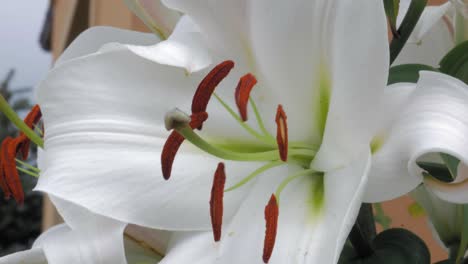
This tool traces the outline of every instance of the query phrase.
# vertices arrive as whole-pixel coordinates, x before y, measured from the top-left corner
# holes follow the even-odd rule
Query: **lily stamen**
[[[1,152],[1,166],[0,170],[2,171],[0,176],[4,179],[1,181],[7,184],[3,185],[2,183],[2,187],[5,194],[5,198],[8,199],[12,195],[17,202],[17,203],[22,204],[24,201],[24,193],[17,169],[15,160],[16,156],[20,149],[20,140],[9,137],[6,137],[2,143]]]
[[[197,89],[195,93],[192,101],[192,105],[191,109],[192,113],[205,112],[208,104],[215,89],[224,78],[228,75],[230,71],[234,66],[234,62],[228,60],[222,62],[209,72],[207,76],[202,80]]]
[[[287,117],[282,107],[282,105],[278,105],[276,117],[277,131],[277,138],[276,136],[279,151],[280,157],[282,161],[287,161],[288,151],[288,132],[287,123],[286,121]]]
[[[279,211],[278,204],[276,198],[274,194],[272,194],[270,199],[266,207],[264,212],[265,216],[266,226],[264,242],[263,252],[262,256],[264,263],[268,263],[273,251],[276,239]]]
[[[251,74],[249,73],[240,78],[240,79],[236,88],[235,93],[235,100],[241,117],[243,122],[247,121],[247,108],[250,96],[250,92],[257,82],[256,78]]]
[[[226,180],[226,177],[223,163],[219,163],[215,173],[212,187],[211,192],[211,196],[209,204],[210,204],[210,214],[212,226],[213,231],[214,241],[218,242],[221,238],[223,214],[223,204],[224,188]]]
[[[161,157],[161,161],[162,171],[164,179],[168,180],[171,176],[172,166],[176,155],[185,138],[181,135],[175,129],[170,135],[166,141],[162,151]],[[169,112],[166,117],[165,121],[167,129],[172,129],[176,127],[183,126],[187,126],[193,129],[201,127],[204,121],[206,121],[208,117],[208,113],[204,112],[193,114],[189,117],[181,111],[176,109],[176,110]]]

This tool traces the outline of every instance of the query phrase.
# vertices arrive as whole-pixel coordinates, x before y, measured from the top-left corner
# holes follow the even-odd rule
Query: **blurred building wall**
[[[112,26],[122,28],[148,32],[142,22],[128,10],[121,0],[106,1],[104,0],[52,0],[53,10],[52,51],[55,60],[73,39],[88,27],[101,25]],[[385,214],[391,218],[391,227],[403,227],[411,230],[424,239],[430,248],[433,262],[447,258],[447,254],[433,238],[432,234],[427,225],[427,220],[425,216],[412,216],[409,212],[409,208],[414,202],[410,197],[406,196],[401,198],[391,201],[382,204]],[[50,201],[46,198],[44,205],[44,210],[43,229],[45,230],[52,226],[62,222]],[[432,0],[430,4],[439,4],[445,2],[444,0]]]

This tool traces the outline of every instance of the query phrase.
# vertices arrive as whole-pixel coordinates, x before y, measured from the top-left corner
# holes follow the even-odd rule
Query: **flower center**
[[[225,189],[226,177],[224,163],[219,163],[214,176],[210,202],[210,211],[214,240],[218,242],[221,238],[223,207],[223,196],[224,192],[236,190],[268,170],[288,163],[298,165],[304,169],[287,177],[278,187],[265,208],[266,228],[263,255],[263,261],[267,264],[272,254],[276,238],[279,209],[280,193],[293,180],[303,176],[320,176],[320,173],[309,168],[310,163],[315,156],[316,149],[308,144],[301,142],[290,142],[288,136],[287,117],[282,105],[278,105],[275,119],[276,125],[276,138],[271,135],[265,127],[261,116],[250,94],[257,82],[255,76],[249,73],[240,78],[234,93],[235,102],[238,109],[239,115],[215,93],[216,87],[228,74],[234,66],[233,61],[224,61],[216,66],[201,82],[196,91],[192,101],[191,116],[177,109],[167,113],[165,119],[166,128],[172,131],[165,144],[161,156],[161,163],[163,176],[167,181],[170,177],[174,159],[182,143],[186,140],[205,152],[224,160],[255,162],[261,161],[266,163],[262,166],[232,186]],[[204,122],[208,119],[207,106],[212,96],[226,109],[230,116],[234,118],[245,130],[265,146],[260,149],[253,146],[239,150],[238,144],[218,144],[206,141],[193,130],[201,130]],[[260,132],[253,128],[245,122],[248,118],[247,111],[249,101],[255,116]]]

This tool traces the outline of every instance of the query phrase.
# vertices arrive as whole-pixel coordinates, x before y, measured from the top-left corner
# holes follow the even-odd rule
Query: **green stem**
[[[266,164],[259,168],[243,179],[231,187],[227,188],[224,192],[228,192],[236,189],[244,185],[256,177],[267,170],[280,165],[284,164],[284,162],[282,161],[273,161]]]
[[[243,122],[241,118],[236,114],[230,106],[225,103],[216,93],[212,93],[215,97],[220,103],[230,114],[245,130],[253,136],[260,140],[261,140],[267,143],[271,143],[275,141],[273,141],[260,134],[251,127],[245,122]]]
[[[274,141],[274,139],[272,135],[268,132],[265,126],[262,118],[254,101],[252,98],[249,98],[250,103],[253,110],[255,114],[258,125],[263,134],[267,137]]]
[[[462,226],[461,241],[459,246],[457,255],[456,260],[456,264],[458,264],[462,261],[466,251],[468,244],[468,205],[463,205],[463,221]]]
[[[1,94],[0,97],[0,111],[4,113],[7,118],[21,131],[33,142],[38,146],[42,148],[44,144],[42,139],[31,129],[27,126],[24,122],[16,113],[10,106],[3,96]]]
[[[457,45],[463,42],[468,39],[468,19],[465,19],[463,15],[459,13],[463,11],[460,11],[455,13],[455,44]]]
[[[19,162],[19,164],[24,166],[38,173],[40,172],[40,169],[36,168],[36,167],[29,164],[25,162],[20,160],[21,159],[15,159],[18,164]]]
[[[38,178],[39,176],[39,174],[30,171],[20,167],[17,167],[17,170],[29,175],[33,177]]]
[[[310,169],[306,169],[308,170],[303,170],[289,176],[281,182],[276,191],[275,194],[278,204],[279,202],[281,193],[288,184],[295,179],[299,177],[308,175],[312,175],[317,172],[317,171]]]
[[[427,3],[427,0],[412,0],[407,12],[398,30],[399,37],[394,37],[391,42],[390,47],[390,65],[392,64],[399,54],[403,48],[414,29]]]
[[[214,145],[209,143],[199,136],[188,126],[184,126],[184,127],[176,129],[184,138],[202,150],[206,152],[219,158],[227,160],[244,161],[270,161],[279,159],[279,154],[278,150],[265,151],[263,152],[245,153],[237,152],[220,148]],[[315,154],[315,151],[304,149],[294,149],[289,151],[289,155],[312,156],[312,158]]]

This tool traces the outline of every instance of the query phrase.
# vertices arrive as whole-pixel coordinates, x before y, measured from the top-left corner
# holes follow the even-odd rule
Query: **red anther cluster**
[[[17,203],[22,204],[24,201],[24,193],[17,169],[16,168],[16,156],[20,153],[23,160],[27,160],[29,153],[30,141],[22,131],[17,138],[7,137],[2,142],[0,154],[0,186],[4,193],[6,200],[13,196]],[[37,124],[41,118],[41,112],[39,106],[35,105],[28,114],[24,120],[27,126],[32,129]]]
[[[207,117],[206,109],[208,104],[215,89],[219,84],[229,73],[234,66],[234,62],[228,60],[219,64],[212,70],[208,74],[200,83],[194,95],[191,108],[192,112],[190,126],[193,129],[201,129],[204,121],[206,121]],[[176,131],[172,131],[165,144],[161,156],[161,160],[162,172],[164,179],[168,180],[171,176],[172,166],[178,150],[185,139]]]

